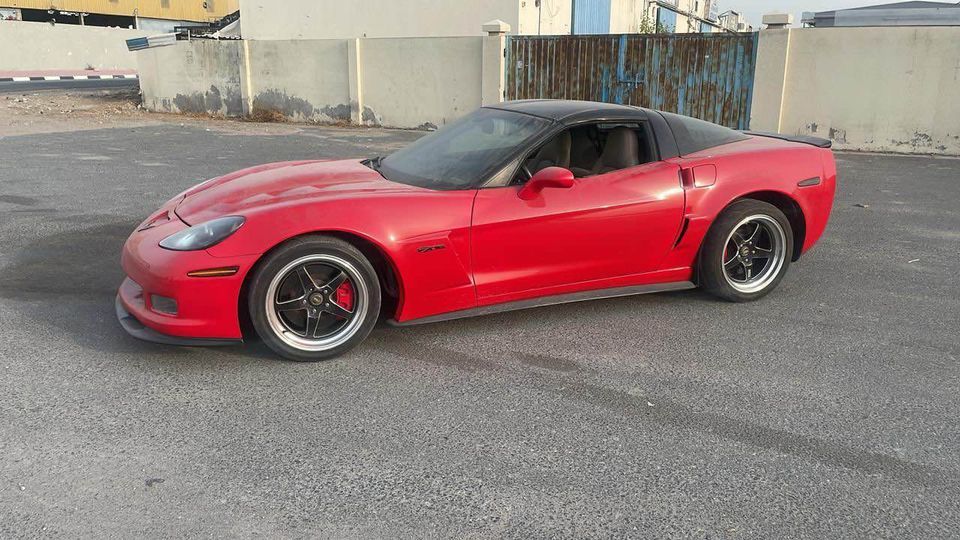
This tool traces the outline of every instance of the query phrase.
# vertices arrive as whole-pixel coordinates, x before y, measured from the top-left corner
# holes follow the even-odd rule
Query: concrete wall
[[[375,116],[378,125],[417,127],[428,125],[439,126],[473,111],[481,105],[481,79],[483,52],[483,38],[461,37],[457,38],[382,39],[362,40],[360,47],[362,62],[361,76],[362,102],[364,109]]]
[[[144,105],[149,110],[164,112],[176,112],[194,114],[210,114],[226,116],[239,116],[243,114],[243,82],[241,77],[242,43],[238,41],[221,41],[196,40],[188,42],[183,41],[174,46],[146,49],[137,53],[140,82]]]
[[[148,35],[144,31],[71,25],[52,25],[44,23],[13,21],[2,21],[0,25],[0,70],[82,70],[91,67],[98,69],[134,69],[136,65],[136,56],[127,50],[125,40]]]
[[[195,41],[139,52],[139,68],[146,107],[159,111],[206,113],[230,116],[266,112],[301,121],[338,122],[408,128],[441,126],[483,104],[503,99],[503,36],[480,37],[259,41]],[[838,28],[766,31],[761,34],[750,126],[754,129],[833,138],[837,149],[960,155],[960,28],[915,28]]]
[[[777,131],[790,134],[807,134],[832,138],[839,149],[912,153],[960,154],[960,27],[905,27],[901,28],[823,28],[765,31],[761,35],[751,121],[751,129]]]
[[[300,40],[296,41],[244,41],[241,46],[246,48],[249,65],[249,91],[252,111],[279,111],[292,120],[323,122],[349,122],[351,118],[347,40]]]
[[[137,52],[145,107],[153,111],[198,113],[228,116],[279,114],[291,120],[328,123],[337,122],[407,128],[441,126],[479,107],[484,96],[497,101],[502,92],[503,39],[499,36],[485,37],[312,40],[220,41],[198,40]],[[494,84],[484,86],[483,73],[489,74]],[[484,67],[484,58],[496,65]]]

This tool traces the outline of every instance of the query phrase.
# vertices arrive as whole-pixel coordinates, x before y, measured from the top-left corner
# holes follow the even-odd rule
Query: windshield
[[[519,148],[551,124],[549,120],[524,114],[494,109],[481,109],[456,121],[431,134],[420,139],[411,145],[375,163],[383,176],[392,181],[433,189],[449,190],[470,188],[488,176],[515,154]]]

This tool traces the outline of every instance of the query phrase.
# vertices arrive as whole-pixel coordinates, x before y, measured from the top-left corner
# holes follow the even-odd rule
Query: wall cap
[[[496,35],[505,34],[509,32],[511,28],[509,24],[502,20],[497,19],[485,23],[481,26],[483,31],[491,35]]]

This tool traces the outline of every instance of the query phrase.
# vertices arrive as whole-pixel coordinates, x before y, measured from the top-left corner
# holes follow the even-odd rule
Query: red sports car
[[[127,276],[119,291],[115,308],[122,324],[133,336],[163,343],[196,345],[233,344],[255,334],[280,355],[293,360],[314,361],[339,355],[364,340],[381,316],[400,326],[563,302],[700,287],[721,298],[738,302],[758,299],[775,288],[791,264],[819,240],[827,224],[835,192],[836,168],[828,140],[736,131],[695,119],[636,107],[589,102],[534,100],[487,106],[387,157],[333,161],[300,161],[262,165],[209,180],[173,198],[137,228],[124,245],[122,263]]]

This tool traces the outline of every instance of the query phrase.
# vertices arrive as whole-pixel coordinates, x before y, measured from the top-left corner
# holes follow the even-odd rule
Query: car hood
[[[385,180],[379,173],[363,165],[360,160],[344,160],[340,161],[304,161],[275,163],[249,168],[207,181],[184,192],[182,200],[176,208],[176,213],[188,226],[226,215],[244,215],[252,210],[267,206],[280,206],[327,200],[352,199],[390,193],[402,193],[423,190],[419,188]]]

